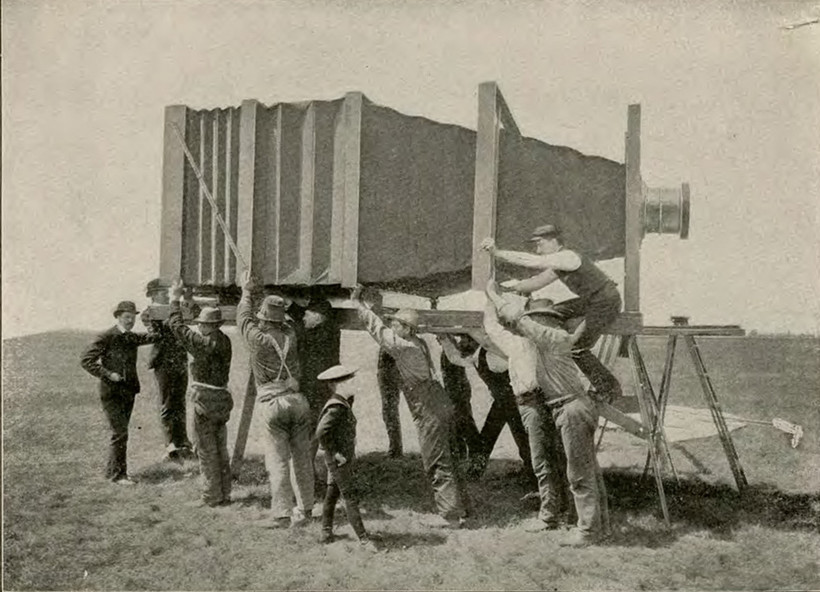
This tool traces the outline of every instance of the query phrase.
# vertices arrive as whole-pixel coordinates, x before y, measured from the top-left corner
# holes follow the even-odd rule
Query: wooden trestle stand
[[[669,326],[643,326],[636,330],[628,327],[618,330],[617,324],[612,334],[603,336],[599,349],[599,357],[604,364],[611,368],[619,351],[625,350],[631,366],[636,399],[639,405],[641,421],[637,426],[634,420],[609,405],[601,405],[600,411],[604,421],[598,441],[599,445],[607,422],[614,423],[647,442],[648,451],[644,475],[651,466],[658,492],[660,507],[665,522],[669,525],[669,512],[663,482],[663,474],[667,464],[677,482],[678,476],[673,465],[664,427],[665,413],[671,390],[671,381],[678,337],[682,338],[687,349],[700,382],[705,403],[710,411],[716,430],[735,480],[738,491],[742,493],[748,484],[746,477],[697,342],[695,337],[735,337],[745,335],[745,331],[737,326],[689,325],[687,317],[672,317],[673,324]],[[638,336],[667,336],[666,356],[658,391],[654,388],[639,345]]]

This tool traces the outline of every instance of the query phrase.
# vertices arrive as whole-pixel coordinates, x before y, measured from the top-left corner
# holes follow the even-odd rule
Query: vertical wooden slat
[[[252,274],[258,277],[261,269],[262,260],[260,254],[264,256],[265,238],[263,233],[254,231],[261,225],[260,220],[266,215],[265,200],[256,200],[256,158],[258,130],[257,126],[260,107],[256,100],[244,100],[241,106],[240,116],[237,198],[237,243],[239,251],[248,263]],[[241,277],[237,277],[237,283],[241,282]]]
[[[344,105],[345,132],[344,189],[344,230],[342,247],[343,251],[341,274],[341,287],[354,287],[358,280],[358,261],[360,174],[361,134],[363,95],[359,91],[345,94]]]
[[[475,178],[473,224],[472,275],[471,287],[475,290],[483,290],[492,274],[492,260],[489,254],[482,250],[481,243],[486,237],[495,237],[497,194],[498,188],[499,142],[498,111],[498,88],[495,82],[486,82],[479,85],[478,94],[478,116],[476,144]]]
[[[298,274],[300,241],[299,236],[301,220],[302,125],[305,115],[306,108],[296,105],[280,105],[279,130],[280,135],[279,146],[279,214],[278,233],[279,251],[277,284],[291,284],[298,283]]]
[[[199,189],[199,284],[213,283],[211,252],[212,242],[212,209],[201,183]],[[198,164],[205,184],[210,190],[213,186],[212,137],[211,115],[206,111],[202,111],[200,121],[200,141],[199,160]]]
[[[224,223],[226,216],[226,203],[225,186],[226,164],[225,160],[226,146],[226,113],[216,109],[213,113],[212,132],[212,143],[213,169],[212,194],[217,205],[217,211]],[[211,247],[212,257],[212,276],[215,285],[224,285],[224,276],[226,241],[225,235],[215,213],[212,217],[212,243]]]
[[[315,169],[316,165],[316,106],[311,102],[306,113],[302,128],[301,174],[300,191],[300,206],[298,274],[297,280],[301,282],[309,282],[313,275],[312,268],[314,229],[314,204],[316,185]]]
[[[268,220],[268,247],[266,255],[267,261],[265,275],[267,283],[279,283],[280,234],[281,218],[281,177],[282,155],[282,104],[272,108],[269,112],[272,117],[270,121],[269,132],[265,135],[271,143],[269,166],[265,170],[270,174],[269,183],[270,192],[265,195],[272,207]]]
[[[166,106],[165,113],[161,207],[162,207],[160,249],[160,263],[159,276],[167,280],[171,280],[181,276],[183,261],[183,219],[184,215],[186,158],[174,128],[176,126],[185,138],[187,109],[184,105]]]
[[[238,205],[237,194],[239,177],[238,173],[240,112],[237,108],[231,108],[226,112],[225,123],[225,162],[224,166],[225,174],[224,181],[225,203],[225,220],[231,236],[235,243],[237,240],[237,221]],[[224,249],[225,260],[224,265],[224,284],[234,284],[237,273],[237,262],[236,257],[232,250],[226,245]]]
[[[640,298],[639,294],[640,278],[640,248],[642,237],[641,210],[643,206],[643,193],[640,169],[640,127],[641,111],[639,103],[628,106],[627,132],[625,138],[625,177],[626,181],[625,218],[624,300],[626,313],[640,313]]]
[[[315,153],[313,213],[312,230],[313,234],[312,249],[312,270],[311,281],[319,283],[330,283],[329,271],[331,264],[331,236],[333,224],[333,211],[334,177],[336,173],[335,156],[335,121],[341,101],[330,103],[314,103],[315,111]]]
[[[333,170],[330,239],[330,253],[328,283],[342,283],[342,264],[344,253],[343,248],[345,217],[345,202],[346,142],[346,127],[345,114],[348,109],[344,101],[339,108],[334,122],[333,145]]]
[[[199,182],[193,169],[186,161],[184,178],[183,233],[183,250],[181,278],[186,285],[194,285],[199,283],[199,231],[200,203]],[[198,162],[200,147],[200,129],[201,113],[188,110],[184,133],[185,142],[195,162]]]

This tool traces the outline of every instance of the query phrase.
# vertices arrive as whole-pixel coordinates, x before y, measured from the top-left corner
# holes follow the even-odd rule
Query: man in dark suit
[[[99,388],[101,401],[111,432],[109,453],[105,476],[112,482],[129,485],[134,483],[128,478],[126,461],[127,455],[128,426],[136,395],[141,390],[136,368],[137,348],[142,345],[153,343],[157,337],[144,333],[133,333],[137,312],[134,302],[124,301],[118,304],[114,311],[116,325],[98,335],[81,357],[81,366],[93,376],[101,380]]]
[[[164,431],[167,459],[176,460],[190,456],[192,446],[188,438],[186,423],[186,393],[188,382],[187,365],[188,357],[185,348],[175,337],[169,326],[163,322],[143,317],[142,321],[151,334],[156,335],[157,339],[153,346],[148,359],[148,368],[154,371],[160,403],[160,420]],[[158,278],[147,283],[146,294],[154,304],[169,304],[168,285]]]

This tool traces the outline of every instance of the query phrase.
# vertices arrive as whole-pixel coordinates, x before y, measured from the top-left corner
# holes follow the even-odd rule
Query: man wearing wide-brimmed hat
[[[537,227],[533,230],[530,240],[536,253],[498,250],[492,238],[485,239],[482,245],[496,259],[515,265],[541,270],[537,275],[524,280],[512,282],[510,286],[513,290],[528,295],[560,279],[577,297],[555,304],[555,312],[561,320],[585,319],[585,329],[575,344],[573,354],[576,363],[592,384],[597,398],[610,402],[621,395],[620,383],[590,350],[602,334],[617,318],[621,308],[621,298],[615,283],[586,256],[566,247],[561,229],[551,223]]]
[[[109,452],[105,475],[111,481],[120,484],[133,484],[127,473],[127,452],[128,428],[136,394],[140,391],[140,385],[136,370],[137,348],[142,345],[153,343],[157,338],[146,333],[136,333],[132,331],[138,312],[134,302],[122,301],[115,307],[113,315],[116,320],[116,325],[98,335],[82,356],[81,365],[89,373],[100,380],[99,390],[101,401],[111,432]]]
[[[314,478],[310,456],[311,438],[311,414],[308,402],[300,391],[297,335],[293,326],[288,322],[285,312],[286,302],[281,296],[271,295],[265,297],[257,313],[253,315],[253,295],[257,285],[248,273],[243,283],[241,299],[237,308],[237,324],[250,350],[252,371],[257,393],[256,401],[266,426],[265,439],[265,460],[270,482],[271,494],[272,528],[303,525],[311,517],[314,500]],[[291,475],[296,485],[297,509],[292,509],[294,493],[291,483]]]
[[[558,544],[578,547],[596,543],[608,534],[609,522],[605,487],[596,454],[594,436],[599,421],[596,403],[588,396],[572,354],[574,343],[583,335],[584,321],[570,334],[563,328],[561,316],[554,306],[547,305],[525,308],[520,302],[495,295],[495,287],[490,283],[487,292],[500,317],[520,335],[530,340],[536,347],[536,377],[539,388],[538,396],[551,413],[559,432],[566,456],[566,472],[577,515],[577,526]]]
[[[234,403],[228,385],[232,354],[231,340],[220,328],[223,322],[221,309],[213,307],[203,307],[194,321],[198,326],[198,333],[185,326],[180,302],[183,291],[182,282],[174,282],[169,291],[171,308],[168,325],[176,338],[192,357],[190,365],[191,380],[189,391],[189,399],[192,405],[195,446],[203,482],[201,503],[213,507],[230,503],[232,477],[227,445],[227,424]]]
[[[402,380],[405,396],[418,433],[421,455],[425,470],[432,484],[440,522],[435,525],[458,528],[466,517],[466,493],[451,452],[452,423],[453,411],[451,402],[437,378],[427,343],[417,335],[419,327],[418,312],[412,309],[402,309],[385,317],[387,325],[360,299],[361,289],[360,285],[353,291],[351,298],[366,329],[377,342],[395,361]]]
[[[148,368],[153,370],[158,390],[160,407],[160,420],[164,433],[167,459],[177,460],[189,456],[192,446],[187,436],[186,415],[186,394],[188,382],[188,355],[181,343],[176,339],[168,325],[160,320],[152,320],[147,309],[143,312],[142,322],[158,339],[154,344],[148,357]],[[151,304],[169,305],[169,282],[156,278],[147,283],[146,296],[151,299]]]

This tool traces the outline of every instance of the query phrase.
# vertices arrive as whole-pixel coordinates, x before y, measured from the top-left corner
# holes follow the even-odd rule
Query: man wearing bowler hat
[[[164,434],[167,458],[176,460],[189,455],[192,447],[187,435],[186,416],[186,392],[188,383],[187,354],[185,347],[175,337],[169,326],[161,321],[151,319],[148,311],[143,311],[142,322],[157,339],[152,348],[148,360],[148,368],[154,371],[160,403],[160,419]],[[146,287],[146,296],[151,299],[152,304],[169,305],[169,284],[158,278],[150,281]]]
[[[311,517],[314,500],[314,478],[310,454],[311,442],[311,414],[308,401],[300,391],[299,376],[298,344],[295,330],[285,317],[285,299],[274,295],[265,296],[255,318],[253,312],[253,294],[257,286],[252,277],[247,273],[242,288],[242,295],[237,310],[237,323],[250,351],[251,365],[257,393],[256,403],[260,409],[266,427],[265,438],[265,460],[270,482],[272,521],[270,525],[275,528],[304,525]],[[291,476],[296,486],[297,509],[292,508],[294,493],[291,483]]]
[[[220,328],[223,322],[220,308],[203,307],[194,322],[198,324],[198,333],[192,330],[184,324],[180,301],[184,290],[181,282],[174,282],[169,291],[171,307],[168,326],[178,341],[192,357],[190,365],[191,379],[189,394],[194,416],[193,421],[196,450],[203,482],[201,503],[211,507],[230,504],[231,474],[227,443],[227,430],[226,425],[233,407],[233,400],[228,385],[232,354],[231,340]]]
[[[116,323],[113,327],[99,334],[81,356],[81,366],[89,373],[100,380],[99,390],[102,406],[111,431],[109,453],[105,473],[106,478],[117,484],[129,485],[133,484],[127,473],[127,452],[128,428],[136,395],[141,390],[136,368],[137,348],[142,345],[153,343],[156,337],[146,333],[136,333],[132,332],[138,312],[134,302],[122,301],[115,308],[113,313]]]
[[[360,300],[361,286],[357,286],[350,297],[357,306],[358,314],[366,329],[382,348],[395,360],[402,382],[406,399],[417,430],[423,464],[434,490],[434,497],[440,518],[430,525],[459,529],[466,517],[466,493],[451,451],[453,408],[447,395],[435,376],[435,370],[427,344],[416,334],[419,328],[418,313],[412,309],[403,309],[392,315],[386,315],[387,325],[366,305]]]
[[[616,320],[621,308],[621,298],[614,282],[587,257],[565,247],[561,231],[556,225],[548,224],[535,228],[530,239],[534,246],[535,254],[497,249],[492,238],[485,239],[482,245],[495,258],[511,264],[541,270],[537,275],[524,280],[511,282],[509,287],[523,294],[530,294],[560,279],[578,297],[555,304],[554,313],[563,321],[583,318],[586,322],[586,329],[574,345],[573,359],[592,385],[596,398],[610,402],[621,395],[621,387],[617,380],[590,350],[602,334]]]

